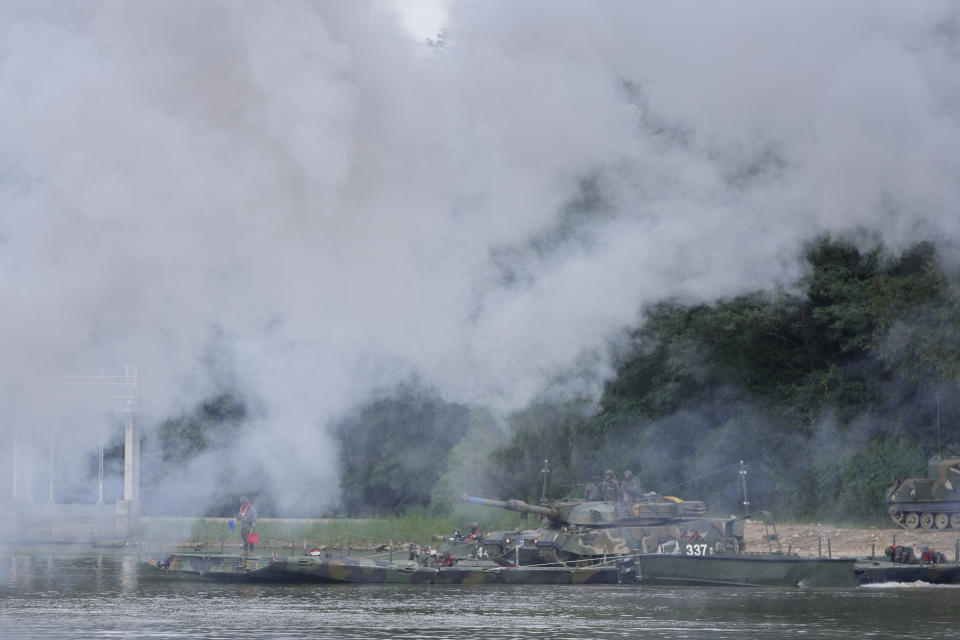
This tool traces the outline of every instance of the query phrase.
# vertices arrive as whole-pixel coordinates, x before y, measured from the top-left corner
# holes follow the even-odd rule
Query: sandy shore
[[[955,546],[960,537],[960,530],[909,530],[894,528],[842,528],[813,524],[778,523],[775,527],[785,553],[789,549],[802,556],[816,556],[818,552],[818,543],[822,545],[822,553],[826,557],[829,542],[831,556],[868,556],[871,552],[871,545],[875,545],[876,553],[882,555],[885,548],[892,543],[895,535],[897,544],[911,546],[917,553],[921,547],[927,546],[943,553],[952,562],[955,558]],[[767,551],[767,544],[764,538],[764,526],[762,522],[748,520],[745,537],[748,551]]]

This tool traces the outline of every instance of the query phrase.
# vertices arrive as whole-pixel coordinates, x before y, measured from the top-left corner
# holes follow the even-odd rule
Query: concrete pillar
[[[12,495],[13,501],[33,504],[34,457],[34,445],[31,439],[25,437],[19,429],[14,432],[13,453],[13,488]]]
[[[130,502],[130,516],[135,519],[139,512],[140,464],[140,429],[136,422],[134,413],[129,411],[126,415],[125,428],[124,485],[124,501]]]
[[[130,538],[134,533],[140,505],[139,489],[140,473],[140,430],[136,421],[135,412],[129,410],[125,415],[124,480],[124,499],[116,502],[116,535],[120,538]]]

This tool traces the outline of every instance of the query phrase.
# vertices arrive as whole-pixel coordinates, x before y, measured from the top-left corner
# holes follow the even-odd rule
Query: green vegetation
[[[154,491],[168,482],[178,480],[189,463],[202,454],[224,450],[233,442],[243,437],[249,413],[243,399],[232,393],[222,392],[200,403],[192,412],[161,422],[157,430],[146,437],[142,445],[144,463],[141,479],[142,500],[148,515],[169,515],[184,516],[200,514],[211,516],[232,516],[236,511],[237,491],[256,493],[257,486],[243,486],[236,479],[236,470],[229,464],[218,465],[216,486],[223,488],[213,497],[182,490],[175,504],[156,500]],[[123,444],[121,440],[106,457],[115,463],[122,466]],[[247,469],[245,476],[256,475],[260,470]],[[150,513],[155,508],[160,508],[160,513]]]
[[[347,513],[385,514],[430,505],[432,492],[442,469],[436,462],[445,458],[452,447],[464,437],[470,417],[467,407],[443,403],[416,387],[398,389],[395,397],[381,399],[371,403],[339,424],[336,433],[342,445],[342,472],[343,504]]]
[[[645,486],[659,491],[678,486],[678,494],[706,499],[716,509],[737,510],[739,500],[734,463],[742,459],[749,463],[751,502],[792,517],[884,519],[883,493],[893,478],[922,474],[927,456],[937,452],[938,442],[960,441],[960,399],[955,389],[960,361],[960,302],[957,297],[958,277],[945,269],[933,244],[920,243],[895,256],[881,248],[862,249],[845,239],[822,238],[805,248],[806,274],[791,286],[693,305],[667,300],[647,310],[644,323],[631,334],[632,348],[617,361],[617,374],[607,385],[598,413],[579,419],[541,421],[521,415],[512,443],[494,454],[494,460],[549,457],[560,472],[560,482],[573,482],[608,467],[638,473]],[[514,485],[537,486],[532,468]]]
[[[349,544],[354,549],[371,550],[383,545],[403,545],[407,543],[430,544],[436,535],[451,535],[455,529],[466,532],[468,523],[475,520],[486,530],[517,527],[519,518],[518,514],[466,506],[442,516],[421,510],[390,518],[301,520],[261,519],[257,525],[261,549],[295,548],[301,554],[304,547],[310,548],[317,547],[344,548]],[[227,518],[174,518],[148,517],[139,519],[136,535],[137,539],[152,544],[200,546],[206,549],[217,549],[222,542],[225,548],[240,546],[239,533],[230,530]]]
[[[704,303],[664,300],[645,310],[638,325],[617,345],[614,374],[599,399],[573,399],[564,404],[539,403],[513,415],[505,426],[484,409],[446,403],[421,385],[408,384],[360,409],[334,430],[342,446],[343,516],[409,515],[412,529],[405,534],[406,519],[390,520],[387,529],[356,532],[386,540],[465,526],[452,510],[461,491],[493,497],[535,499],[541,490],[543,459],[551,460],[550,494],[578,494],[580,484],[607,468],[633,471],[647,489],[706,500],[714,512],[740,512],[737,462],[747,461],[751,506],[770,509],[782,517],[833,520],[883,521],[884,490],[894,478],[922,475],[928,456],[960,440],[960,321],[959,274],[947,266],[933,243],[920,243],[897,252],[878,246],[863,246],[844,238],[822,237],[803,248],[804,274],[794,282]],[[176,473],[176,463],[240,434],[245,414],[243,403],[228,394],[207,402],[192,414],[164,423],[155,446],[167,474]],[[329,540],[345,533],[332,525],[293,536]],[[272,515],[268,496],[253,488],[263,517]],[[207,515],[230,515],[233,504],[225,499],[221,512]],[[476,520],[501,517],[493,512]]]

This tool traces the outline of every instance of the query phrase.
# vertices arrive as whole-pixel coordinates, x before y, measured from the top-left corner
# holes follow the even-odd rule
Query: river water
[[[889,585],[844,589],[751,589],[642,587],[626,585],[294,585],[232,584],[156,579],[139,574],[137,555],[57,549],[4,551],[0,557],[0,638],[230,638],[458,638],[541,638],[581,640],[592,638],[852,638],[956,638],[960,629],[960,588],[945,586]]]

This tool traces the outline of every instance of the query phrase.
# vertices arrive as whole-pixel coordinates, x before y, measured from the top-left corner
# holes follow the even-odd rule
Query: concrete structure
[[[0,539],[55,542],[68,541],[83,542],[122,539],[131,536],[140,508],[140,441],[139,380],[136,366],[127,365],[122,375],[24,375],[0,379],[0,444],[9,443],[9,457],[0,460],[0,470],[9,465],[11,521],[0,524]],[[111,429],[123,429],[124,468],[122,497],[113,504],[105,504],[104,446]],[[93,454],[97,459],[96,492],[85,463]]]

